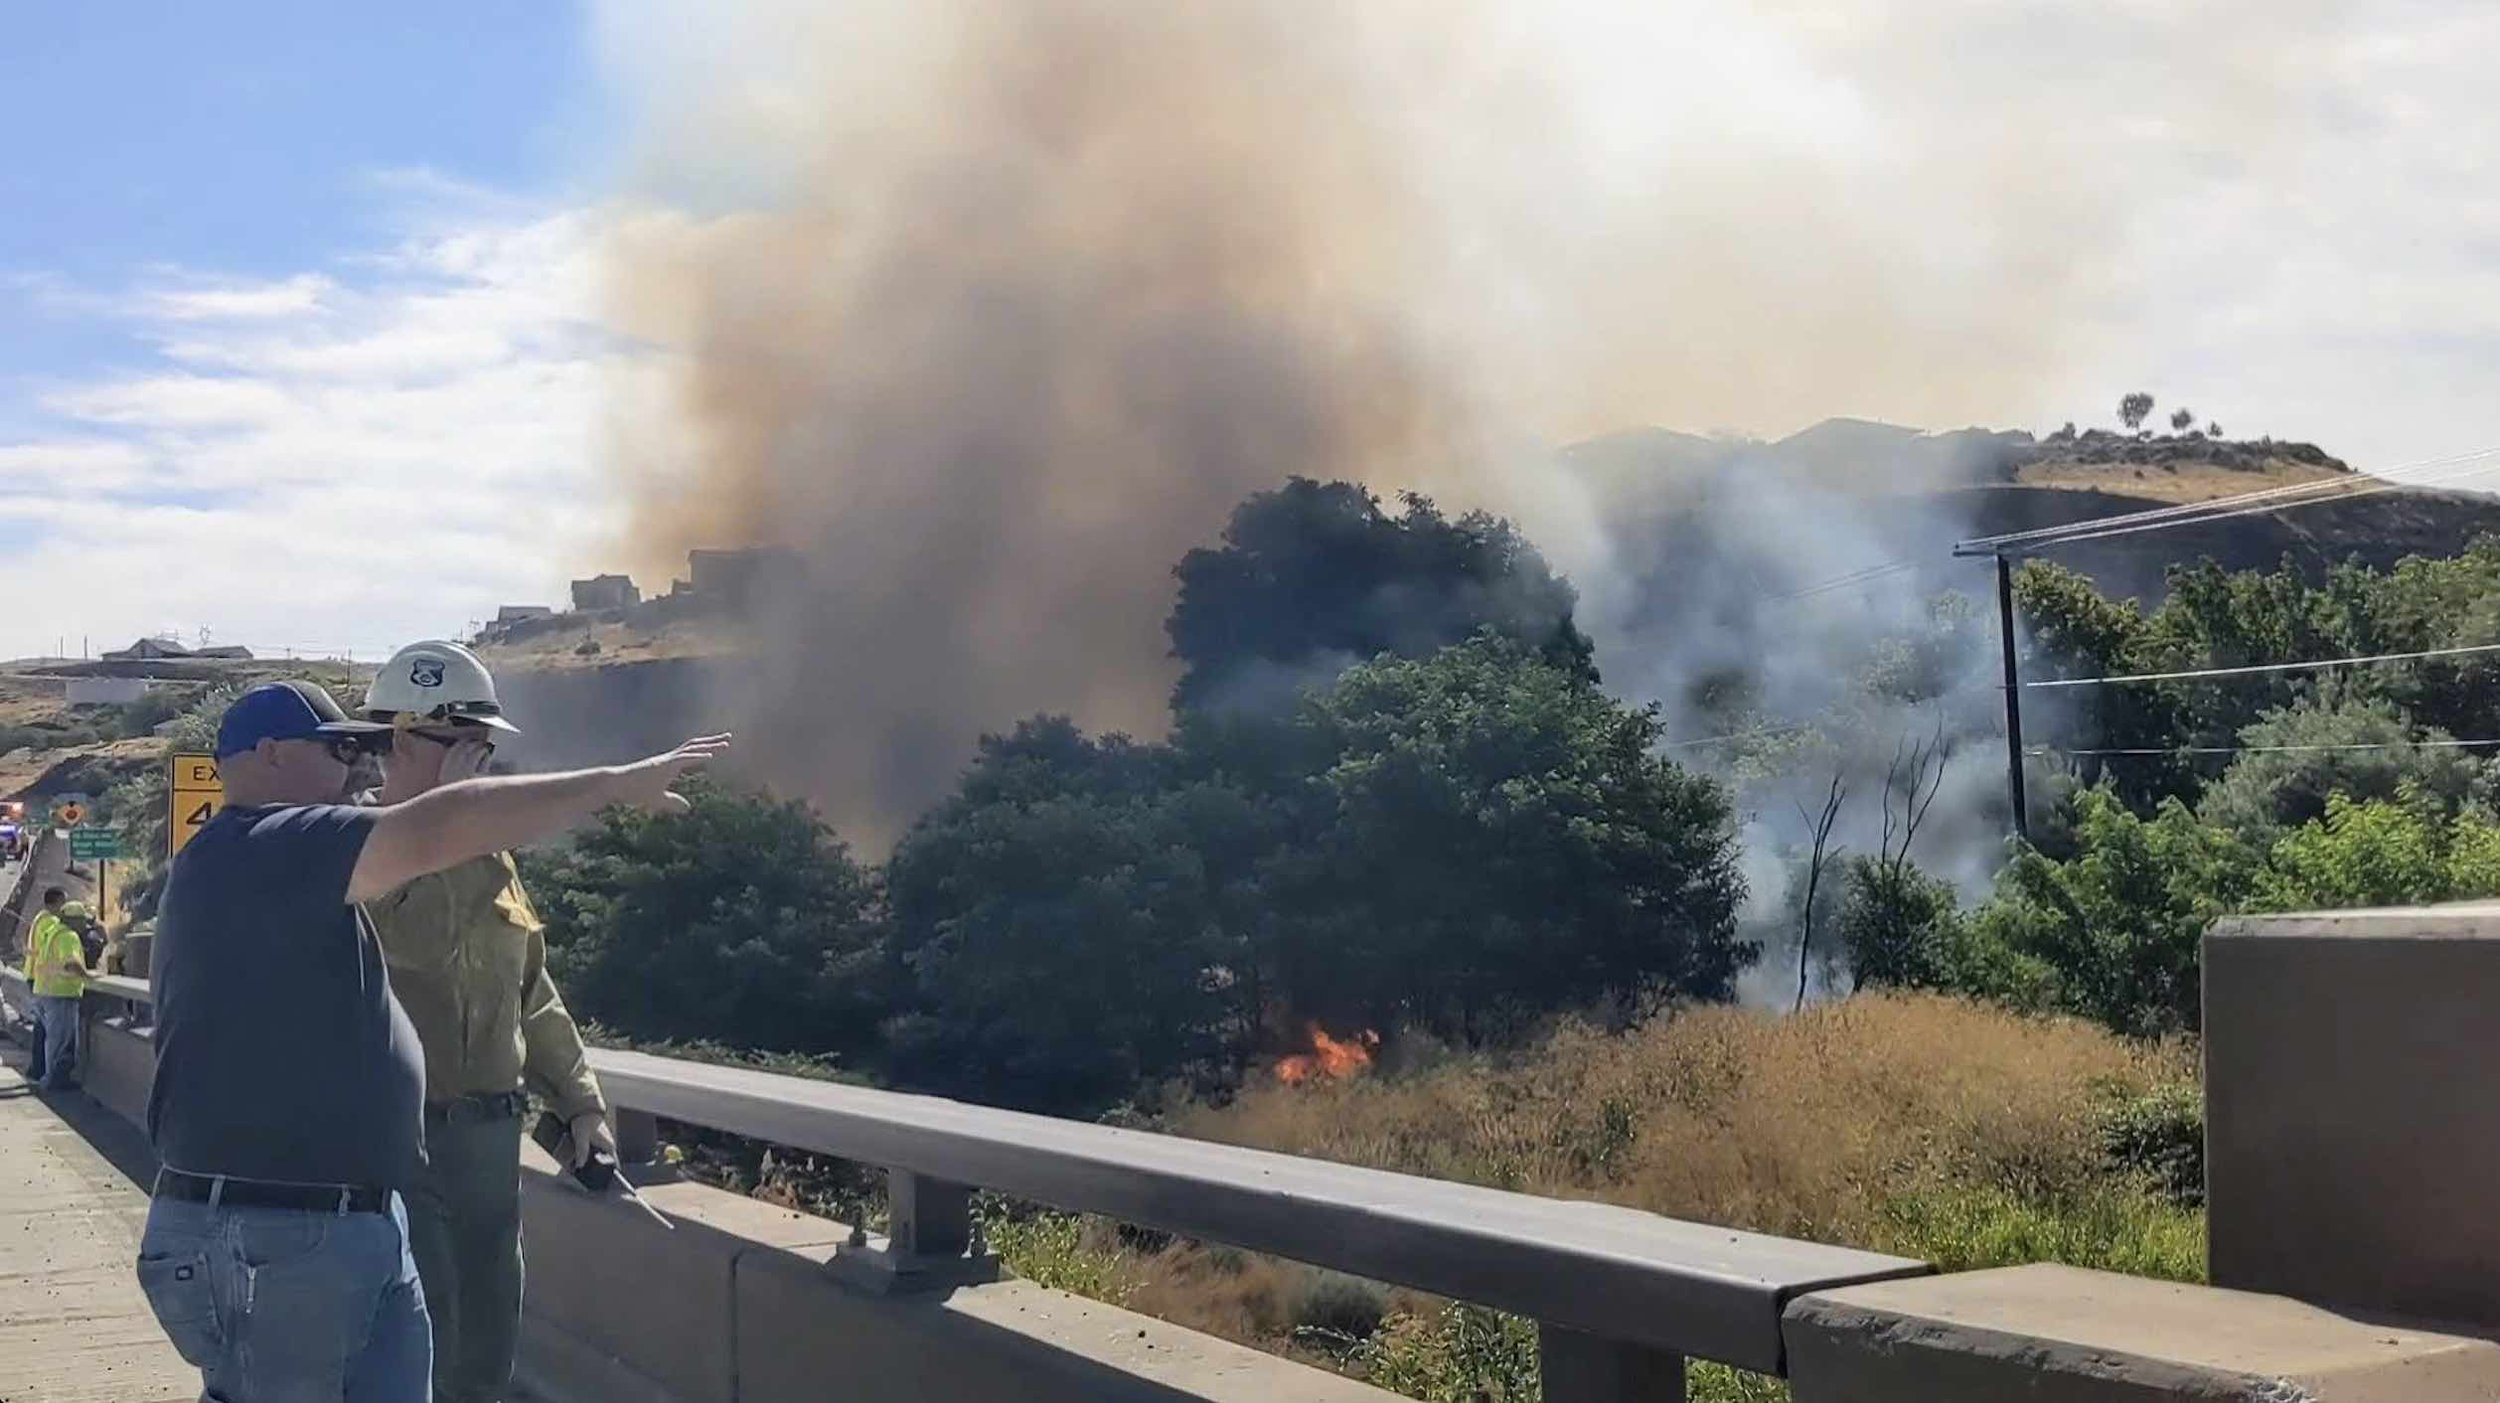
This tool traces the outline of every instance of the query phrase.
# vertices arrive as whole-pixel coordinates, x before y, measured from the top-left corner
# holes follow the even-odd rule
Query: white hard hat
[[[370,687],[362,711],[371,720],[469,721],[507,732],[518,732],[504,717],[492,675],[476,654],[456,642],[430,640],[404,646],[383,665]]]

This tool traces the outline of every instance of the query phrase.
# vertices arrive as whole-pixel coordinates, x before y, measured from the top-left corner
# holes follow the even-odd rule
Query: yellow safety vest
[[[75,962],[84,968],[84,949],[76,931],[48,910],[37,915],[28,943],[27,973],[34,992],[39,997],[77,997],[83,995],[88,982],[84,973],[73,977],[61,971],[64,964]]]

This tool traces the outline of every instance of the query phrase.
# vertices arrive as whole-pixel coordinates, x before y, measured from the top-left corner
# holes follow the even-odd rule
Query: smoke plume
[[[689,546],[780,545],[803,563],[751,618],[767,646],[732,698],[781,784],[816,797],[845,832],[875,843],[943,788],[980,732],[1045,709],[1103,728],[1158,732],[1171,675],[1161,632],[1174,560],[1212,537],[1235,501],[1295,473],[1419,489],[1512,514],[1587,591],[1600,638],[1644,648],[1639,581],[1661,547],[1656,532],[1626,533],[1622,508],[1657,484],[1567,470],[1550,446],[1644,422],[1773,434],[1839,412],[1940,424],[2036,416],[2088,349],[2135,218],[2093,175],[2185,130],[2227,162],[2254,162],[2307,6],[2210,5],[2256,21],[2217,48],[2167,8],[2044,7],[2038,32],[2011,35],[1961,6],[1872,7],[1844,24],[1821,6],[1390,0],[1319,6],[1284,0],[859,0],[678,9],[654,0],[606,12],[610,58],[647,110],[642,162],[610,259],[619,322],[665,358],[665,399],[621,410],[618,453],[636,492],[639,559],[668,569]],[[1764,479],[1708,508],[1778,536],[1791,585],[1857,566],[1873,544]],[[1676,608],[1678,649],[1759,658],[1814,647],[1738,610]],[[1692,656],[1600,657],[1630,689],[1661,697]]]

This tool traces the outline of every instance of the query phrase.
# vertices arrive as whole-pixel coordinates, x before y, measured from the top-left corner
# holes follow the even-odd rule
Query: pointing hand
[[[613,802],[657,813],[683,813],[691,808],[685,799],[670,787],[680,779],[699,770],[727,751],[731,738],[727,733],[690,740],[671,751],[623,766],[613,772]]]

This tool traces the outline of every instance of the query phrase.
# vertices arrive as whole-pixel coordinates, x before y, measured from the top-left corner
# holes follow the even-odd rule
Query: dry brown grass
[[[1198,1137],[1532,1192],[1609,1200],[1683,1218],[1898,1252],[1958,1268],[2044,1259],[2187,1280],[2202,1276],[2202,1214],[2163,1203],[2130,1171],[2112,1165],[2101,1132],[2113,1102],[2197,1076],[2191,1048],[2128,1043],[2092,1025],[2021,1017],[1992,1007],[1932,996],[1864,996],[1785,1018],[1719,1007],[1679,1013],[1617,1035],[1576,1026],[1506,1060],[1450,1059],[1415,1071],[1307,1087],[1262,1086],[1223,1106],[1181,1111],[1169,1128]],[[1010,1262],[1038,1279],[1111,1300],[1174,1323],[1316,1363],[1350,1367],[1418,1397],[1515,1397],[1533,1375],[1532,1327],[1442,1311],[1439,1303],[1224,1247],[1143,1238],[1108,1222],[1048,1215],[1000,1236]],[[1695,1400],[1785,1398],[1777,1384],[1713,1368],[1695,1370]],[[1349,1302],[1387,1315],[1391,1327],[1360,1346],[1349,1326]],[[1499,1348],[1467,1348],[1459,1335],[1473,1320]]]
[[[2054,1196],[2107,1178],[2096,1118],[2108,1098],[2195,1076],[2186,1050],[2131,1044],[2087,1024],[2020,1017],[1994,1008],[1933,996],[1859,997],[1783,1018],[1723,1007],[1688,1011],[1618,1035],[1569,1027],[1534,1052],[1501,1065],[1465,1061],[1406,1078],[1361,1079],[1320,1087],[1255,1089],[1226,1107],[1187,1111],[1173,1127],[1182,1134],[1544,1194],[1601,1198],[1683,1218],[1830,1241],[1875,1241],[1886,1203],[1931,1188],[1998,1188],[2027,1197]]]
[[[2016,477],[2025,486],[2102,491],[2174,504],[2201,502],[2258,490],[2331,479],[2351,480],[2353,475],[2294,460],[2275,459],[2261,469],[2233,468],[2216,463],[2189,461],[2169,464],[2089,463],[2054,461],[2024,467]]]

